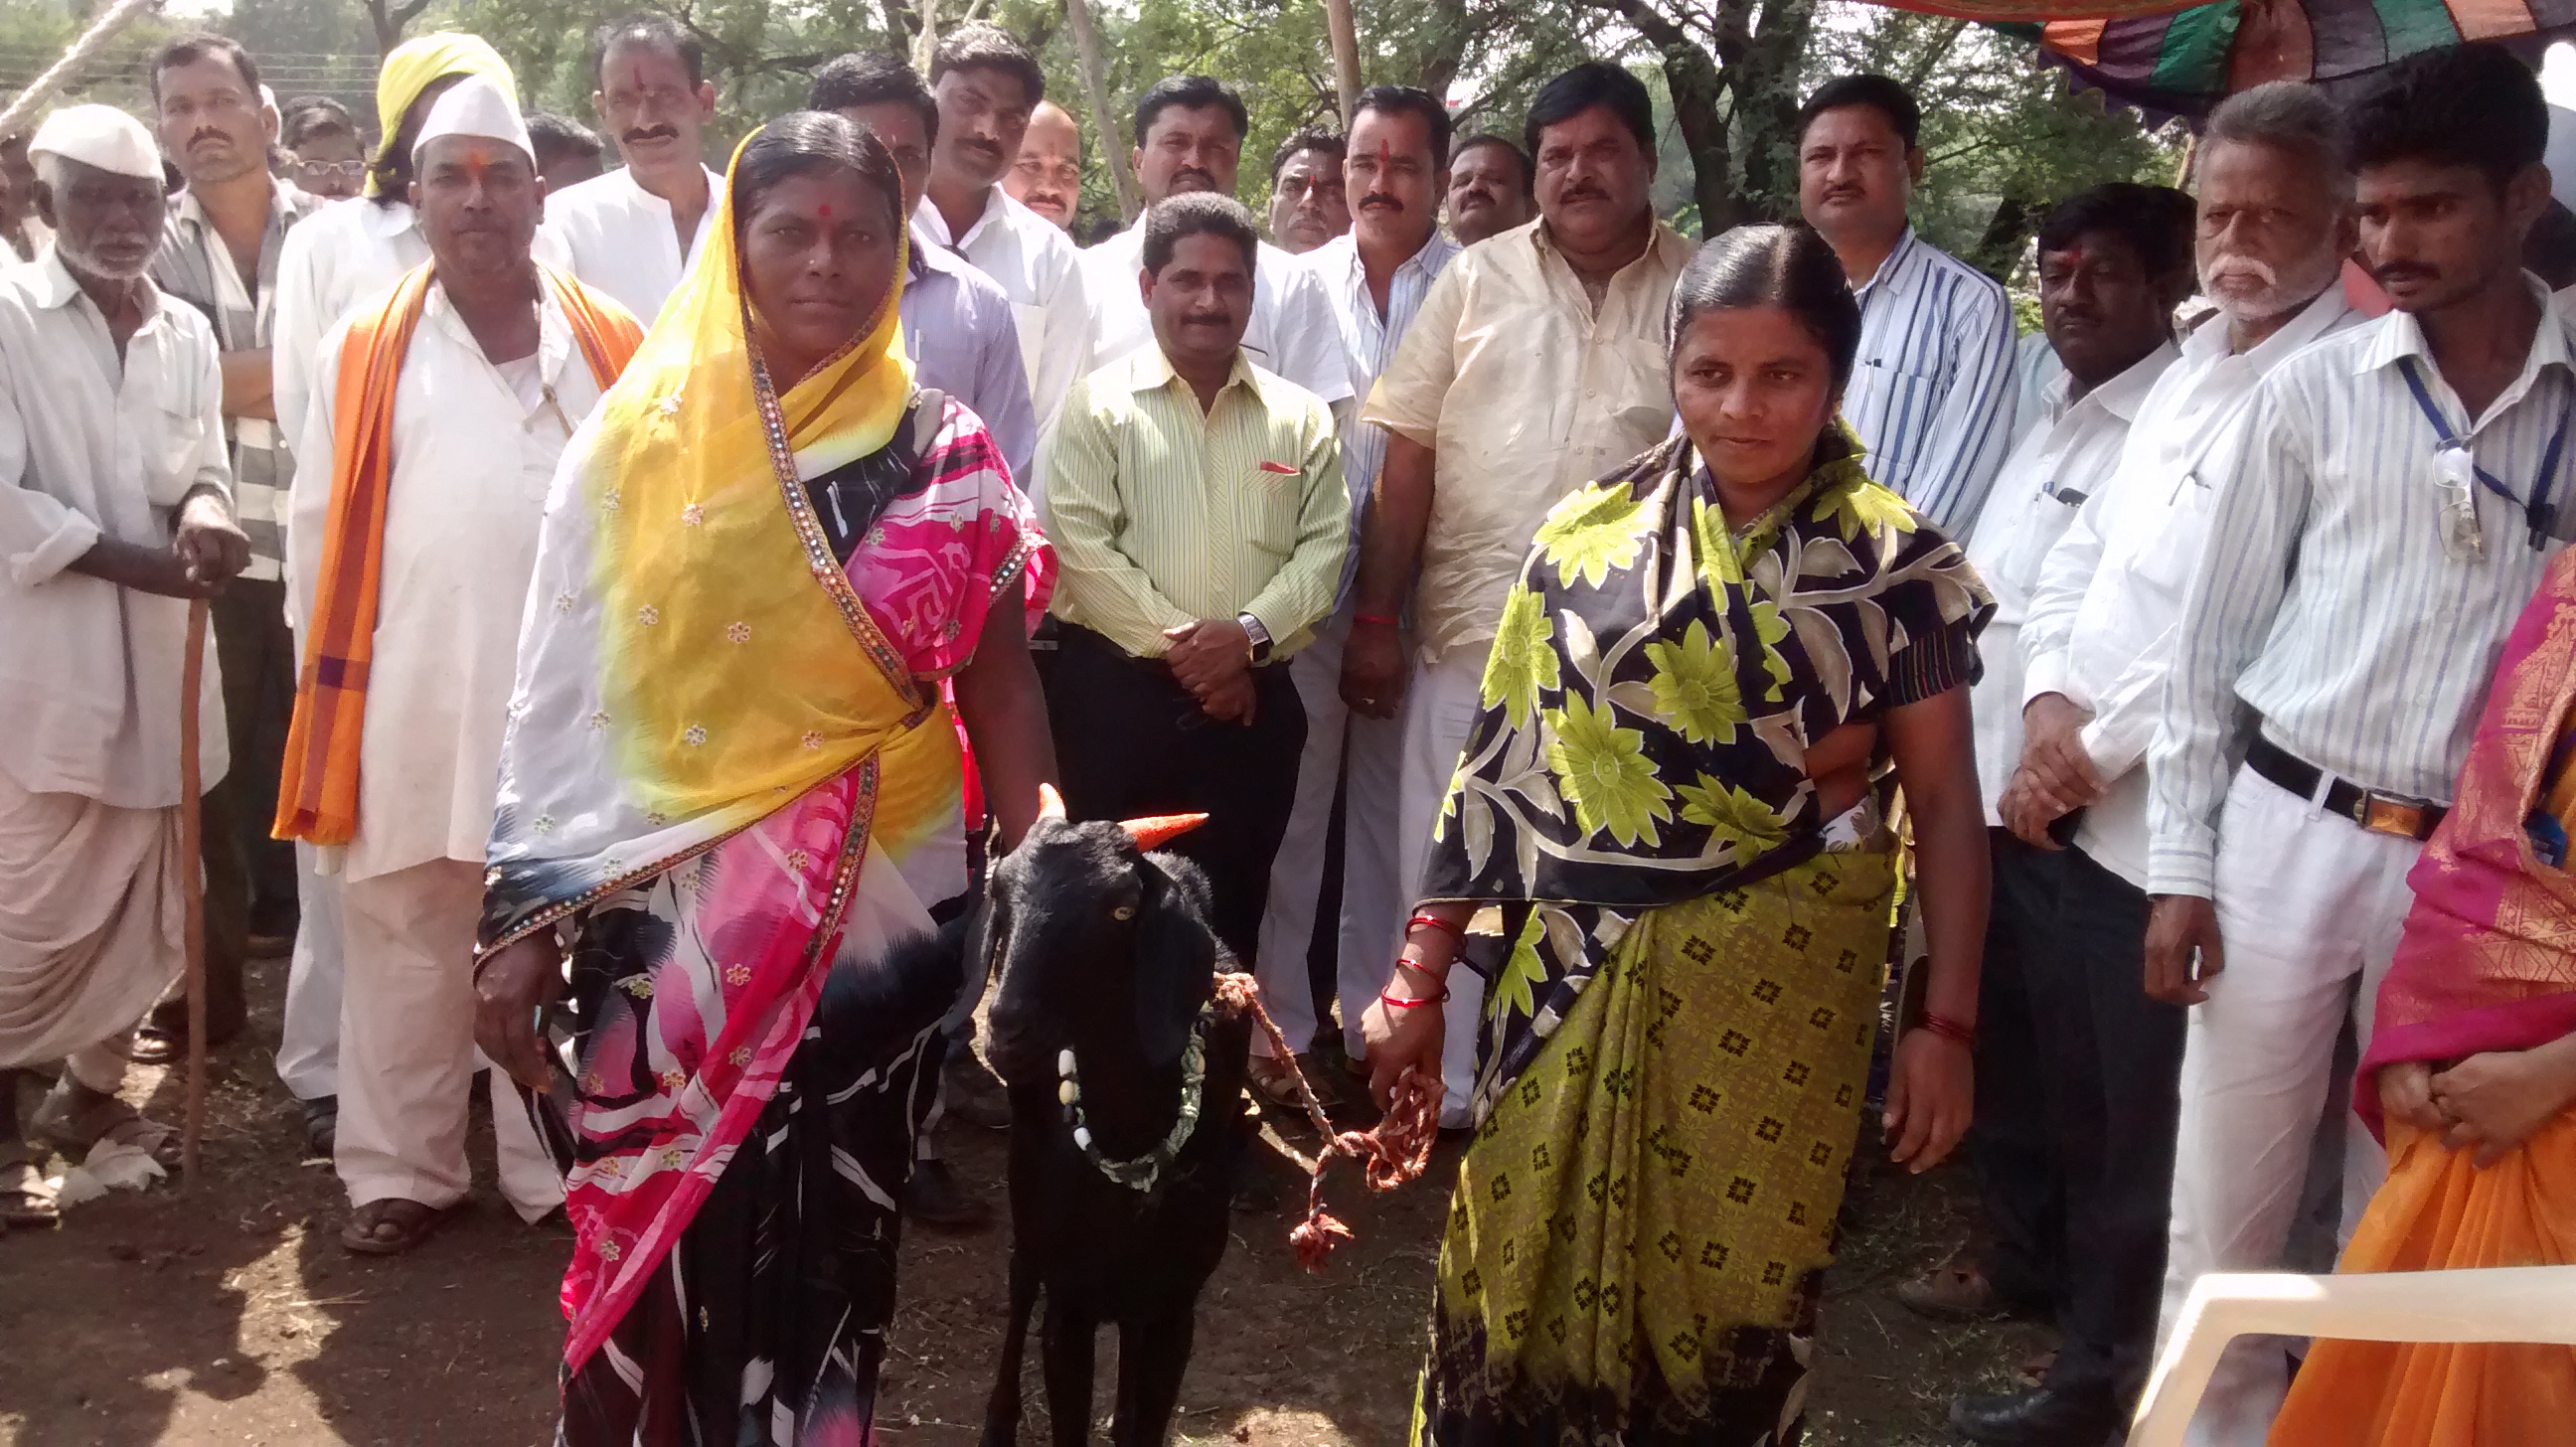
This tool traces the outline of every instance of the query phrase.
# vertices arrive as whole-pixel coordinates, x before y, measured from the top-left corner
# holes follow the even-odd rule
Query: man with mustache
[[[1461,247],[1470,246],[1526,223],[1536,214],[1532,191],[1534,176],[1529,156],[1517,143],[1501,135],[1488,133],[1468,138],[1455,146],[1446,196],[1449,231]]]
[[[2013,436],[2015,336],[2007,295],[1994,280],[1924,242],[1910,226],[1907,206],[1924,167],[1918,104],[1900,84],[1880,75],[1845,76],[1820,87],[1800,108],[1797,127],[1800,213],[1833,246],[1862,306],[1863,332],[1859,357],[1841,411],[1867,448],[1869,473],[1955,536],[1969,532]]]
[[[1649,194],[1656,163],[1651,103],[1643,84],[1618,65],[1590,61],[1554,77],[1532,101],[1525,138],[1536,160],[1539,220],[1472,247],[1442,270],[1360,415],[1390,434],[1362,527],[1340,693],[1361,718],[1404,720],[1395,888],[1412,888],[1481,697],[1481,681],[1502,606],[1539,524],[1560,499],[1665,437],[1673,417],[1664,338],[1670,294],[1693,245],[1655,217]],[[1454,991],[1447,1007],[1444,1125],[1466,1122],[1480,1004],[1475,991]]]
[[[2052,948],[2047,933],[2058,912],[2058,847],[2043,831],[2025,841],[2005,829],[2012,817],[1998,812],[2022,752],[2020,631],[2044,561],[2087,499],[2112,481],[2145,399],[2175,360],[2172,311],[2192,289],[2192,201],[2173,189],[2112,182],[2065,200],[2046,216],[2037,235],[2043,331],[2063,371],[2042,390],[2033,425],[2006,462],[1969,543],[1969,557],[1998,604],[1979,647],[1986,667],[1972,694],[1978,773],[1986,807],[1993,884],[1974,1046],[1978,1081],[1972,1158],[1994,1238],[1984,1271],[1943,1269],[1899,1293],[1909,1304],[1962,1314],[1995,1306],[2058,1311],[2065,1339],[2041,1393],[1965,1403],[1954,1423],[1976,1441],[2100,1444],[2118,1410],[2113,1365],[2091,1311],[2110,1246],[2099,1226],[2103,1100],[2060,1100],[2060,1093],[2099,1088],[2100,1058],[2127,1042],[2097,1042],[2096,1009],[2087,994],[2091,962],[2074,963]],[[2163,1236],[2125,1241],[2150,1259],[2144,1276],[2130,1263],[2131,1306],[2152,1301]],[[2143,1350],[2146,1323],[2133,1320],[2122,1344]],[[2111,982],[2146,1007],[2133,972]],[[2151,1195],[2161,1221],[2162,1177]],[[2084,1132],[2051,1128],[2081,1118]]]
[[[1069,236],[1079,208],[1082,176],[1081,131],[1073,115],[1052,101],[1040,101],[1032,112],[1015,162],[999,183],[1004,193]]]
[[[603,25],[592,37],[593,107],[625,163],[621,169],[547,196],[546,223],[582,282],[610,295],[649,326],[698,254],[716,209],[714,198],[724,179],[705,165],[705,128],[714,119],[715,89],[704,77],[704,48],[694,32],[661,13],[640,12]]]
[[[228,1041],[245,1021],[242,967],[248,954],[282,955],[295,932],[297,880],[293,849],[268,837],[295,671],[293,639],[286,625],[277,503],[292,469],[273,419],[270,351],[276,273],[287,232],[324,203],[270,177],[266,159],[280,121],[264,101],[255,62],[230,38],[199,34],[178,37],[159,50],[147,74],[163,154],[181,170],[186,190],[171,198],[151,274],[164,296],[188,303],[212,324],[222,355],[224,432],[232,472],[234,519],[250,541],[250,564],[210,605],[210,627],[223,668],[231,772],[205,799],[202,839],[206,868],[208,1042]],[[135,1059],[156,1063],[176,1057],[187,1037],[187,1001],[180,995],[160,1003],[135,1038]]]
[[[2206,538],[2188,585],[2149,773],[2145,978],[2149,994],[2189,1009],[2165,1299],[2167,1329],[2200,1273],[2277,1269],[2321,1109],[2345,1124],[2343,1218],[2347,1234],[2386,1170],[2381,1147],[2344,1102],[2324,1098],[2338,1034],[2348,1021],[2368,1051],[2377,990],[2413,898],[2405,877],[2445,809],[2503,641],[2564,535],[2576,341],[2520,261],[2526,234],[2548,203],[2547,110],[2534,75],[2500,46],[2474,44],[2421,54],[2392,67],[2349,111],[2361,257],[2396,309],[2287,357],[2261,383],[2234,467],[2218,478]],[[2288,1361],[2275,1338],[2235,1342],[2203,1397],[2192,1440],[2222,1446],[2260,1442],[2282,1398]]]
[[[1254,307],[1259,243],[1249,211],[1223,194],[1182,194],[1148,209],[1139,258],[1155,343],[1078,382],[1051,445],[1047,527],[1061,571],[1051,611],[1060,624],[1059,653],[1045,680],[1066,806],[1080,820],[1204,811],[1209,820],[1172,843],[1208,874],[1213,928],[1239,961],[1253,962],[1273,858],[1292,806],[1306,721],[1287,665],[1330,611],[1348,543],[1348,508],[1330,412],[1321,399],[1261,366],[1241,344]]]
[[[968,22],[945,33],[934,51],[929,76],[937,109],[926,198],[914,208],[915,235],[965,261],[1002,286],[1014,317],[1028,393],[1041,434],[1052,426],[1070,388],[1093,362],[1091,305],[1078,251],[1064,232],[1014,201],[999,184],[1010,171],[1045,85],[1034,57],[1005,31],[987,22]],[[1014,459],[1015,474],[1033,497],[1042,494],[1039,479],[1024,459]]]
[[[1346,149],[1344,138],[1320,127],[1310,127],[1291,134],[1274,153],[1271,174],[1273,193],[1269,216],[1271,235],[1278,246],[1293,255],[1305,255],[1351,229],[1352,215],[1345,187],[1344,165]]]
[[[160,155],[141,123],[106,105],[58,109],[34,134],[35,207],[55,236],[36,261],[0,273],[0,639],[0,886],[0,1103],[0,1225],[51,1224],[56,1208],[14,1110],[20,1069],[59,1059],[64,1069],[30,1124],[41,1141],[74,1154],[106,1141],[136,1146],[175,1166],[176,1134],[120,1101],[126,1032],[183,967],[182,883],[200,864],[177,850],[184,794],[178,743],[183,707],[199,708],[202,782],[221,781],[228,761],[219,664],[209,660],[197,700],[181,697],[189,600],[215,595],[249,560],[248,544],[232,522],[221,426],[222,377],[214,331],[199,313],[162,295],[147,274],[165,219]]]
[[[1385,806],[1401,789],[1402,735],[1394,720],[1354,717],[1339,692],[1343,650],[1352,627],[1354,555],[1343,567],[1334,611],[1290,667],[1308,723],[1296,799],[1274,867],[1258,955],[1264,998],[1292,1047],[1303,1053],[1318,1031],[1318,997],[1340,999],[1346,1059],[1360,1059],[1360,1014],[1374,999],[1397,942],[1401,910],[1395,811]],[[1425,90],[1382,85],[1361,92],[1354,107],[1344,174],[1352,188],[1352,228],[1307,256],[1335,306],[1354,392],[1366,394],[1391,360],[1437,278],[1460,249],[1437,230],[1451,123],[1445,106]],[[1344,810],[1338,966],[1324,978],[1309,981],[1308,969],[1337,790],[1347,776],[1348,797],[1362,802]],[[1339,429],[1353,537],[1385,455],[1388,432],[1347,416]],[[1255,1042],[1252,1072],[1256,1085],[1285,1105],[1294,1093],[1266,1038]],[[1339,1094],[1331,1072],[1307,1071],[1308,1079],[1329,1098]]]
[[[290,587],[307,645],[276,828],[318,848],[341,881],[346,954],[335,1167],[355,1209],[338,1239],[352,1254],[395,1255],[418,1245],[464,1198],[471,1183],[464,1145],[474,1070],[472,966],[498,765],[539,529],[563,445],[604,394],[642,337],[637,321],[615,301],[532,257],[544,191],[521,115],[497,81],[474,75],[444,93],[414,140],[412,203],[431,259],[350,312],[317,349],[316,374],[332,381],[311,404],[289,503]],[[503,1194],[532,1223],[561,1203],[561,1181],[513,1087],[494,1070],[492,1113]]]
[[[1228,84],[1206,76],[1172,76],[1153,85],[1136,103],[1133,125],[1135,148],[1129,160],[1149,208],[1173,195],[1197,192],[1233,195],[1250,118],[1242,100]],[[1264,243],[1259,245],[1251,312],[1241,344],[1252,361],[1335,405],[1351,397],[1351,386],[1332,307],[1314,276],[1286,252]],[[1153,343],[1153,328],[1140,283],[1143,217],[1124,231],[1082,253],[1097,329],[1094,358],[1101,364],[1122,360]]]

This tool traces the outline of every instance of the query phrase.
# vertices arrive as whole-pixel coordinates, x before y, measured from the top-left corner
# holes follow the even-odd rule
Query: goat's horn
[[[1042,782],[1038,785],[1040,809],[1037,817],[1039,821],[1053,820],[1060,823],[1065,821],[1067,816],[1065,806],[1060,794],[1052,784]]]
[[[1192,830],[1206,822],[1209,816],[1202,812],[1143,817],[1121,821],[1121,825],[1141,851],[1156,849],[1176,837]]]

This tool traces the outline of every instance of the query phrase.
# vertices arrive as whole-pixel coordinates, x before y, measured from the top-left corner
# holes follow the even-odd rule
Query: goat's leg
[[[1193,1345],[1195,1301],[1163,1315],[1121,1327],[1119,1399],[1112,1429],[1112,1447],[1163,1447],[1169,1440],[1182,1382]]]
[[[1022,1372],[1028,1323],[1040,1291],[1036,1270],[1021,1251],[1014,1249],[1009,1260],[1009,1313],[994,1386],[990,1395],[979,1447],[1015,1447],[1022,1413]]]
[[[1097,1321],[1091,1314],[1047,1294],[1041,1340],[1042,1374],[1048,1402],[1052,1447],[1084,1447],[1088,1441]]]

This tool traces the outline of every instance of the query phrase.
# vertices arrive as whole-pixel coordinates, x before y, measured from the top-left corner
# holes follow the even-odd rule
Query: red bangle
[[[1974,1027],[1927,1010],[1918,1021],[1918,1026],[1933,1034],[1973,1048],[1976,1037]]]
[[[1390,616],[1361,613],[1354,613],[1354,624],[1392,628],[1399,627],[1398,619]]]
[[[1463,939],[1463,928],[1440,919],[1424,914],[1416,914],[1408,920],[1405,932],[1409,935],[1416,926],[1428,927],[1447,934],[1454,939]]]
[[[1379,998],[1382,1003],[1391,1008],[1404,1009],[1443,1003],[1449,999],[1449,991],[1444,983],[1439,995],[1399,998],[1382,991]]]

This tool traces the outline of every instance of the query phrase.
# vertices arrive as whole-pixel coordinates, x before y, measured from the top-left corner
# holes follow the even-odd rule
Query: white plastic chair
[[[2157,1361],[2127,1438],[2127,1447],[2178,1447],[2223,1349],[2237,1336],[2257,1334],[2403,1342],[2519,1342],[2576,1345],[2576,1266],[2481,1269],[2318,1276],[2287,1274],[2210,1274],[2197,1281],[2171,1338]]]

